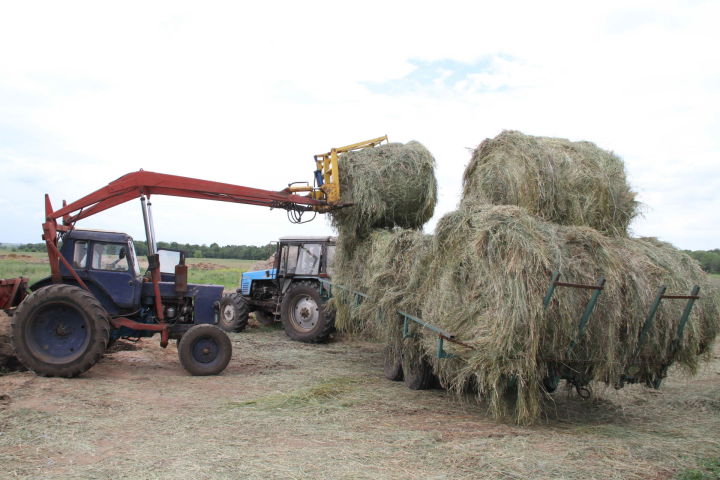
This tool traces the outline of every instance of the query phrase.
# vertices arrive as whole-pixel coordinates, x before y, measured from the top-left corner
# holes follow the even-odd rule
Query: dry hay
[[[269,258],[265,260],[261,260],[252,265],[247,271],[254,271],[265,270],[274,268],[275,262],[275,254],[273,253]]]
[[[16,356],[12,341],[11,326],[11,318],[0,309],[0,376],[5,371],[18,370],[23,368]]]
[[[335,262],[336,274],[333,280],[338,284],[355,291],[360,291],[369,296],[370,300],[358,298],[346,289],[338,288],[333,293],[339,299],[335,302],[337,310],[336,326],[347,333],[386,338],[393,333],[384,322],[377,322],[377,315],[381,314],[383,318],[394,315],[396,309],[415,311],[419,306],[407,292],[416,289],[418,285],[413,285],[414,273],[423,269],[422,263],[428,260],[427,253],[432,243],[432,236],[415,230],[397,228],[390,230],[374,230],[366,240],[358,242],[353,240],[349,242],[342,235],[338,240]]]
[[[411,293],[425,300],[418,312],[423,319],[457,335],[459,339],[474,346],[474,350],[455,349],[462,359],[450,360],[431,358],[443,383],[460,394],[471,384],[477,385],[479,396],[489,400],[493,414],[499,417],[508,415],[522,424],[538,419],[546,390],[542,382],[552,367],[569,369],[582,381],[592,379],[614,386],[630,364],[639,381],[651,380],[661,372],[662,365],[671,361],[671,348],[685,302],[664,300],[637,359],[635,354],[641,329],[659,286],[667,285],[670,293],[687,294],[696,283],[702,287],[702,299],[696,303],[675,361],[692,373],[696,370],[699,355],[705,354],[718,332],[718,299],[706,276],[691,258],[671,246],[652,239],[608,238],[587,227],[564,227],[543,221],[514,206],[479,206],[449,213],[438,223],[430,266],[423,274],[428,280],[421,289]],[[579,320],[591,295],[590,291],[559,287],[547,312],[542,303],[553,270],[559,270],[565,281],[594,285],[602,275],[608,280],[584,335],[570,354],[569,347],[577,338]],[[426,338],[423,349],[430,354],[435,348],[434,338]],[[506,392],[518,391],[510,405],[503,401]]]
[[[446,215],[439,223],[434,237],[410,230],[376,231],[351,252],[341,251],[336,282],[367,294],[373,299],[359,301],[351,294],[336,289],[339,329],[384,339],[396,359],[402,348],[405,356],[427,358],[443,384],[462,397],[469,386],[475,386],[479,399],[488,400],[493,416],[530,424],[540,416],[543,400],[549,396],[543,382],[551,369],[570,371],[582,384],[592,379],[614,386],[629,366],[639,381],[653,380],[673,360],[693,373],[718,332],[718,303],[716,293],[696,263],[688,255],[654,239],[608,238],[587,227],[563,227],[536,218],[520,207],[488,205],[462,209]],[[696,303],[679,350],[672,358],[672,344],[685,301],[664,300],[639,355],[635,356],[641,328],[660,284],[668,286],[668,293],[687,294],[695,283],[702,286],[702,299]],[[595,285],[601,275],[608,279],[585,333],[571,353],[568,347],[577,339],[579,322],[591,292],[559,287],[547,313],[542,304],[553,270],[559,270],[565,281]],[[402,340],[401,319],[396,310],[405,311],[456,335],[475,349],[448,346],[459,357],[452,360],[435,358],[436,338],[426,330],[412,327],[421,340]]]
[[[21,254],[9,253],[11,254],[4,254],[0,255],[0,260],[7,260],[23,262],[23,263],[36,264],[49,263],[47,256],[36,256]]]
[[[222,265],[210,262],[200,262],[196,263],[190,263],[187,267],[191,270],[202,270],[207,271],[216,270],[228,268]]]
[[[408,228],[419,228],[432,217],[437,198],[437,185],[434,173],[435,160],[427,149],[418,142],[412,141],[406,144],[394,143],[344,154],[339,160],[341,197],[343,203],[350,203],[354,206],[339,210],[332,214],[333,225],[344,235],[362,238],[368,235],[372,229],[397,227]]]
[[[592,380],[615,385],[626,372],[640,381],[651,381],[663,374],[663,366],[674,361],[691,373],[697,369],[699,358],[707,354],[718,331],[718,295],[697,263],[671,246],[653,239],[630,239],[615,229],[616,236],[607,236],[588,226],[563,226],[545,220],[518,206],[482,204],[483,193],[466,187],[461,208],[442,217],[433,236],[401,228],[367,230],[366,236],[354,235],[358,222],[342,223],[351,216],[335,218],[340,231],[334,282],[369,295],[371,300],[361,300],[341,289],[334,289],[339,330],[370,335],[386,341],[390,355],[428,359],[442,384],[462,398],[469,389],[488,404],[493,416],[530,424],[540,418],[544,401],[551,397],[543,380],[558,372],[583,386]],[[660,284],[668,286],[668,293],[687,294],[695,284],[701,285],[701,300],[696,303],[679,349],[673,353],[673,343],[685,301],[664,300],[641,349],[638,345],[641,329]],[[542,304],[554,270],[560,271],[564,281],[594,285],[602,275],[608,280],[583,336],[578,339],[578,324],[592,291],[559,287],[547,312]],[[428,331],[413,325],[414,338],[402,339],[402,319],[395,311],[405,311],[458,336],[472,350],[447,344],[456,359],[436,359],[436,338]]]
[[[638,204],[635,200],[635,194],[628,185],[622,160],[612,153],[601,149],[589,142],[571,142],[566,139],[529,136],[516,131],[505,131],[494,138],[483,141],[473,153],[472,158],[464,173],[463,202],[476,202],[499,205],[517,205],[546,220],[563,225],[589,226],[609,235],[626,235],[629,223],[638,213]]]

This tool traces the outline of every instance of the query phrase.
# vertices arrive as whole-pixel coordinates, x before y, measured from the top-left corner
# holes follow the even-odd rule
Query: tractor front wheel
[[[181,364],[191,375],[198,376],[215,375],[223,371],[230,361],[232,354],[232,344],[226,333],[216,326],[208,324],[200,324],[192,327],[178,340],[178,353]]]
[[[224,330],[230,332],[238,332],[244,330],[248,324],[249,308],[244,298],[239,293],[232,293],[223,296],[220,302],[218,326]]]
[[[109,316],[98,300],[88,291],[73,285],[58,284],[47,286],[36,291],[22,302],[12,318],[12,335],[17,357],[26,367],[43,376],[76,377],[91,368],[104,354],[109,340],[110,324]]]

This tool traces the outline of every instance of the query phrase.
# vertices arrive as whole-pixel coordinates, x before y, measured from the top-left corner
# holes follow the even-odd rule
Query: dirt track
[[[3,478],[369,478],[436,478],[671,478],[676,470],[720,453],[720,360],[716,359],[699,377],[687,381],[676,376],[657,392],[640,387],[602,392],[600,398],[586,402],[564,393],[556,395],[557,409],[545,423],[531,428],[495,423],[476,404],[464,407],[440,391],[415,392],[382,377],[380,345],[343,340],[324,345],[306,345],[288,340],[282,331],[254,328],[233,336],[234,354],[231,364],[220,377],[190,377],[180,368],[174,344],[163,351],[152,338],[109,354],[89,372],[77,379],[40,378],[27,371],[0,376],[0,455]]]

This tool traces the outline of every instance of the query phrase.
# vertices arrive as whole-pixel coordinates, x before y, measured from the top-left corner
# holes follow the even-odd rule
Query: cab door
[[[120,308],[137,308],[136,292],[139,292],[140,279],[136,277],[133,253],[129,253],[129,244],[116,243],[92,242],[89,257],[90,262],[88,270],[88,277]]]

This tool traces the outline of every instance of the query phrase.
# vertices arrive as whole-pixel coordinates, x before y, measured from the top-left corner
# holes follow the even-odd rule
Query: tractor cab
[[[274,258],[274,264],[272,268],[242,273],[241,288],[242,295],[260,297],[265,295],[260,290],[263,286],[267,287],[268,282],[274,283],[277,289],[284,291],[293,280],[327,278],[332,277],[336,243],[335,237],[329,236],[295,236],[291,237],[281,237]],[[254,287],[257,291],[253,292]]]
[[[326,311],[321,293],[323,280],[329,280],[332,276],[336,245],[336,237],[326,236],[293,236],[280,238],[272,268],[243,273],[240,288],[234,293],[224,296],[221,303],[219,326],[229,331],[240,331],[247,323],[248,312],[254,312],[256,320],[267,325],[279,320],[291,338],[307,342],[316,342],[325,340],[333,329],[334,323],[334,312]]]
[[[73,230],[64,236],[60,250],[62,256],[72,267],[80,278],[96,296],[109,313],[114,314],[122,313],[127,309],[135,309],[139,301],[142,276],[132,237],[124,233],[89,230]],[[75,283],[74,278],[64,262],[60,262],[60,273],[67,283]],[[31,287],[33,290],[50,283],[50,278],[42,280]]]

